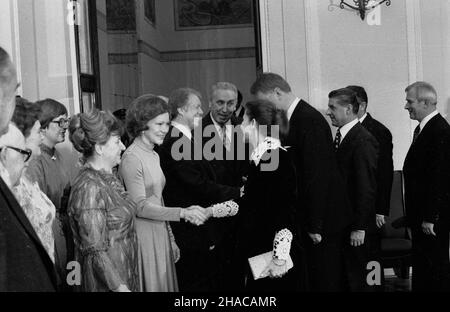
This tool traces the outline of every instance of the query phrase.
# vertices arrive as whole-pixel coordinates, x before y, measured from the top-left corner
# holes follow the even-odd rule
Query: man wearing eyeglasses
[[[9,126],[9,131],[4,135],[0,137],[0,161],[6,170],[4,176],[2,175],[3,180],[11,187],[16,186],[19,181],[26,163],[31,156],[31,150],[26,149],[25,143],[25,139],[23,135],[20,131],[12,122]]]
[[[1,142],[0,163],[0,285],[0,292],[56,291],[56,277],[53,263],[24,212],[8,186],[14,184],[19,178],[29,154],[25,149],[24,138],[18,129],[12,130],[8,126],[15,107],[15,95],[18,85],[16,72],[13,64],[8,54],[0,46],[0,138]]]

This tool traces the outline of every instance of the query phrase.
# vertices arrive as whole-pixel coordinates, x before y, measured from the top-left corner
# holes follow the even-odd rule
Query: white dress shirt
[[[440,113],[436,110],[434,111],[424,118],[420,123],[420,131],[419,133],[423,130],[427,123],[434,117]]]
[[[230,119],[225,125],[226,133],[227,140],[230,140],[231,143],[231,140],[233,131],[233,127]],[[216,130],[219,134],[222,140],[223,140],[222,127],[216,122],[211,114],[210,116],[216,129]]]
[[[192,135],[190,129],[186,126],[175,121],[173,121],[172,120],[171,125],[177,129],[182,133],[190,140],[192,140]]]
[[[364,123],[363,122],[367,116],[367,113],[365,113],[359,120],[360,123]]]
[[[301,100],[297,97],[292,103],[289,107],[287,111],[287,116],[289,122],[295,109],[299,103],[300,101]]]
[[[359,123],[359,121],[356,117],[356,119],[348,123],[340,128],[339,130],[341,134],[341,138],[340,143],[342,143],[345,137],[348,133],[355,125]]]

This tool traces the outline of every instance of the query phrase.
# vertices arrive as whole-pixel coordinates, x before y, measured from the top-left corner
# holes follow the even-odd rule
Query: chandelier
[[[344,1],[346,0],[341,0],[339,7],[344,10],[345,6],[346,6],[354,10],[358,11],[360,16],[362,20],[364,20],[367,12],[371,10],[384,3],[386,3],[386,6],[390,6],[391,2],[391,0],[384,0],[376,2],[372,0],[353,0],[354,4],[354,5],[349,4]]]

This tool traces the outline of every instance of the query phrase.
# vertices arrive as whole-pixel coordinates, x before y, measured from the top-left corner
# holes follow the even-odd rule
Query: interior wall
[[[136,65],[139,84],[137,94],[149,93],[169,96],[174,89],[181,87],[192,87],[201,92],[205,100],[210,85],[218,81],[229,81],[235,83],[247,100],[250,96],[249,91],[251,83],[256,79],[256,69],[254,35],[253,27],[238,28],[205,29],[197,30],[175,31],[174,1],[155,1],[156,23],[152,25],[144,14],[143,0],[136,0],[136,29],[137,53]],[[206,112],[208,110],[208,104],[206,100],[202,103]],[[109,77],[116,80],[116,74],[109,73]],[[132,53],[132,51],[114,51],[121,53]]]
[[[439,110],[448,118],[450,96],[448,87],[450,51],[449,43],[450,33],[448,18],[450,4],[445,0],[428,1],[420,0],[404,0],[392,1],[390,6],[381,5],[372,22],[379,20],[379,25],[370,25],[367,21],[363,21],[352,11],[339,9],[339,0],[322,1],[310,0],[283,0],[279,1],[261,0],[262,37],[263,65],[264,71],[275,71],[287,78],[297,95],[308,101],[324,114],[328,103],[328,94],[331,90],[351,84],[361,85],[366,88],[369,98],[369,112],[377,119],[388,127],[393,134],[394,146],[394,165],[396,170],[402,170],[404,159],[412,140],[412,133],[417,123],[410,121],[408,114],[404,109],[405,101],[404,87],[417,80],[427,80],[435,86],[439,95]]]
[[[54,99],[65,105],[70,115],[78,112],[79,108],[77,91],[75,82],[77,76],[75,63],[73,27],[67,22],[68,10],[68,1],[40,0],[1,0],[0,19],[0,45],[7,48],[17,68],[19,81],[21,85],[18,94],[31,101],[35,101],[50,98]],[[63,154],[69,174],[73,177],[76,173],[77,155],[67,138],[64,143],[58,144],[57,149]]]

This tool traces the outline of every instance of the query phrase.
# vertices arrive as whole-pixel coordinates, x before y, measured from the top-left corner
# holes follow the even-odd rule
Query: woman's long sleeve
[[[117,289],[120,285],[125,284],[122,280],[108,254],[108,250],[110,246],[107,222],[107,214],[106,203],[108,203],[108,194],[99,189],[95,183],[86,183],[84,187],[78,190],[72,194],[71,205],[72,216],[77,224],[80,242],[80,251],[91,263],[94,271],[97,278],[103,281],[111,291]]]
[[[212,206],[211,206],[214,218],[219,218],[230,217],[234,216],[238,213],[239,209],[239,206],[235,201],[232,200],[216,204]]]
[[[139,158],[132,154],[127,154],[122,161],[120,168],[120,174],[124,182],[126,188],[130,196],[137,206],[137,216],[143,218],[161,221],[180,221],[180,216],[181,208],[168,208],[161,205],[161,199],[153,195],[147,196],[145,181],[146,179],[150,179],[152,177],[144,177],[143,170],[143,164]]]
[[[284,229],[276,233],[273,244],[273,258],[275,259],[284,260],[288,260],[290,252],[293,236],[290,230],[286,229]]]

